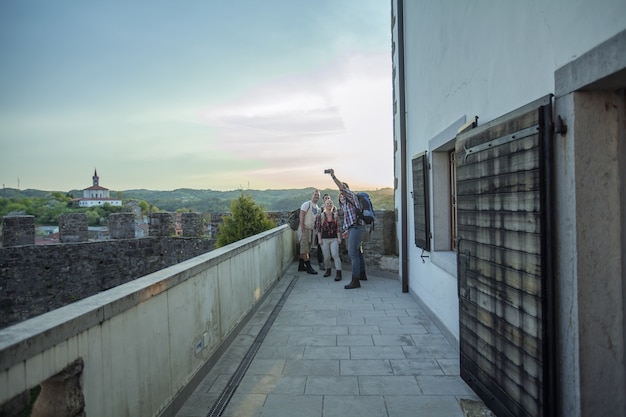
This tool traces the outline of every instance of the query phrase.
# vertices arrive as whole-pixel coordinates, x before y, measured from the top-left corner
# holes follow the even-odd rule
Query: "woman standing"
[[[333,200],[329,198],[324,201],[323,210],[317,218],[315,228],[318,234],[318,241],[321,246],[326,270],[324,276],[328,278],[331,274],[331,256],[334,260],[336,271],[335,281],[340,281],[342,278],[342,266],[338,248],[341,241],[341,233],[339,228],[339,224],[337,210],[332,201]]]

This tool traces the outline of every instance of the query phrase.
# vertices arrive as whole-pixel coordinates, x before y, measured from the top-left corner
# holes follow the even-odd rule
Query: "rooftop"
[[[400,280],[371,274],[357,290],[344,290],[347,279],[337,282],[330,278],[297,272],[297,263],[294,263],[177,413],[176,417],[237,416],[292,416],[394,417],[423,415],[454,417],[491,415],[476,395],[459,376],[459,353],[411,296],[401,291]]]

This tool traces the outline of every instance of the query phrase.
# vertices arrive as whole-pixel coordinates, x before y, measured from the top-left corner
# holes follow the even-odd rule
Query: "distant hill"
[[[111,191],[111,197],[120,198],[125,202],[131,200],[142,200],[162,210],[172,212],[184,208],[194,211],[203,212],[229,212],[230,202],[239,196],[240,190],[227,191],[201,190],[182,188],[170,191],[147,190],[143,189],[119,191]],[[256,203],[262,205],[266,211],[286,211],[295,209],[310,198],[314,188],[307,188],[303,189],[263,190],[243,190],[244,193],[252,196]],[[375,210],[394,210],[394,195],[392,187],[375,190],[368,190]],[[0,189],[0,197],[7,198],[44,198],[56,191],[44,191],[31,189],[21,190],[10,188]],[[322,194],[329,193],[337,204],[338,189],[319,190]],[[67,194],[77,197],[82,196],[82,190],[72,190],[68,191],[57,191],[65,195]]]

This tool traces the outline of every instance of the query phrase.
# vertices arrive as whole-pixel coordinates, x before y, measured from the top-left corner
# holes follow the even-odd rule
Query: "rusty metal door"
[[[551,116],[552,97],[547,96],[486,124],[459,134],[456,140],[458,249],[458,292],[459,296],[461,376],[498,416],[552,417],[554,410],[554,361],[552,275],[550,180],[552,123]]]

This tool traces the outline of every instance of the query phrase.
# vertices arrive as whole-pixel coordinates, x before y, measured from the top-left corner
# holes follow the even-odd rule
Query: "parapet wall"
[[[177,264],[7,328],[0,330],[0,415],[4,416],[3,406],[20,400],[33,387],[41,385],[41,410],[63,410],[64,415],[84,415],[104,417],[173,416],[186,398],[184,387],[195,386],[202,380],[254,311],[293,261],[294,233],[286,226],[281,226]],[[62,391],[46,392],[59,376],[70,377],[81,385],[62,384]],[[67,406],[81,394],[81,406],[75,411]],[[41,415],[61,415],[43,411]]]
[[[125,283],[208,252],[214,249],[214,240],[176,237],[150,237],[138,239],[127,239],[47,245],[31,245],[0,248],[0,328],[31,318]]]
[[[85,298],[208,252],[214,249],[214,240],[208,239],[198,232],[199,213],[185,213],[185,224],[190,230],[183,230],[185,235],[196,235],[192,238],[174,236],[174,216],[170,213],[153,213],[150,218],[151,237],[138,239],[134,238],[134,216],[128,213],[113,214],[108,218],[112,240],[88,242],[87,219],[85,213],[73,213],[60,216],[59,221],[60,244],[34,245],[35,228],[33,216],[9,216],[3,218],[3,246],[0,253],[0,329],[59,308]]]
[[[0,248],[0,329],[56,309],[208,252],[214,250],[214,240],[202,236],[201,217],[196,213],[183,213],[183,236],[195,236],[191,237],[171,236],[174,217],[169,213],[155,213],[151,218],[151,238],[126,238],[134,228],[134,219],[123,213],[109,218],[112,240],[75,242],[81,239],[86,240],[86,218],[79,216],[63,218],[71,243],[44,245],[34,245],[34,220],[32,216],[3,217],[4,233],[14,245]],[[390,211],[378,211],[376,224],[368,242],[364,244],[364,254],[367,267],[374,270],[397,272],[397,257],[394,213]],[[344,243],[340,252],[344,269],[350,270],[350,263]],[[285,213],[268,213],[279,224],[284,224],[289,216]],[[12,233],[12,226],[17,227],[16,231]]]

